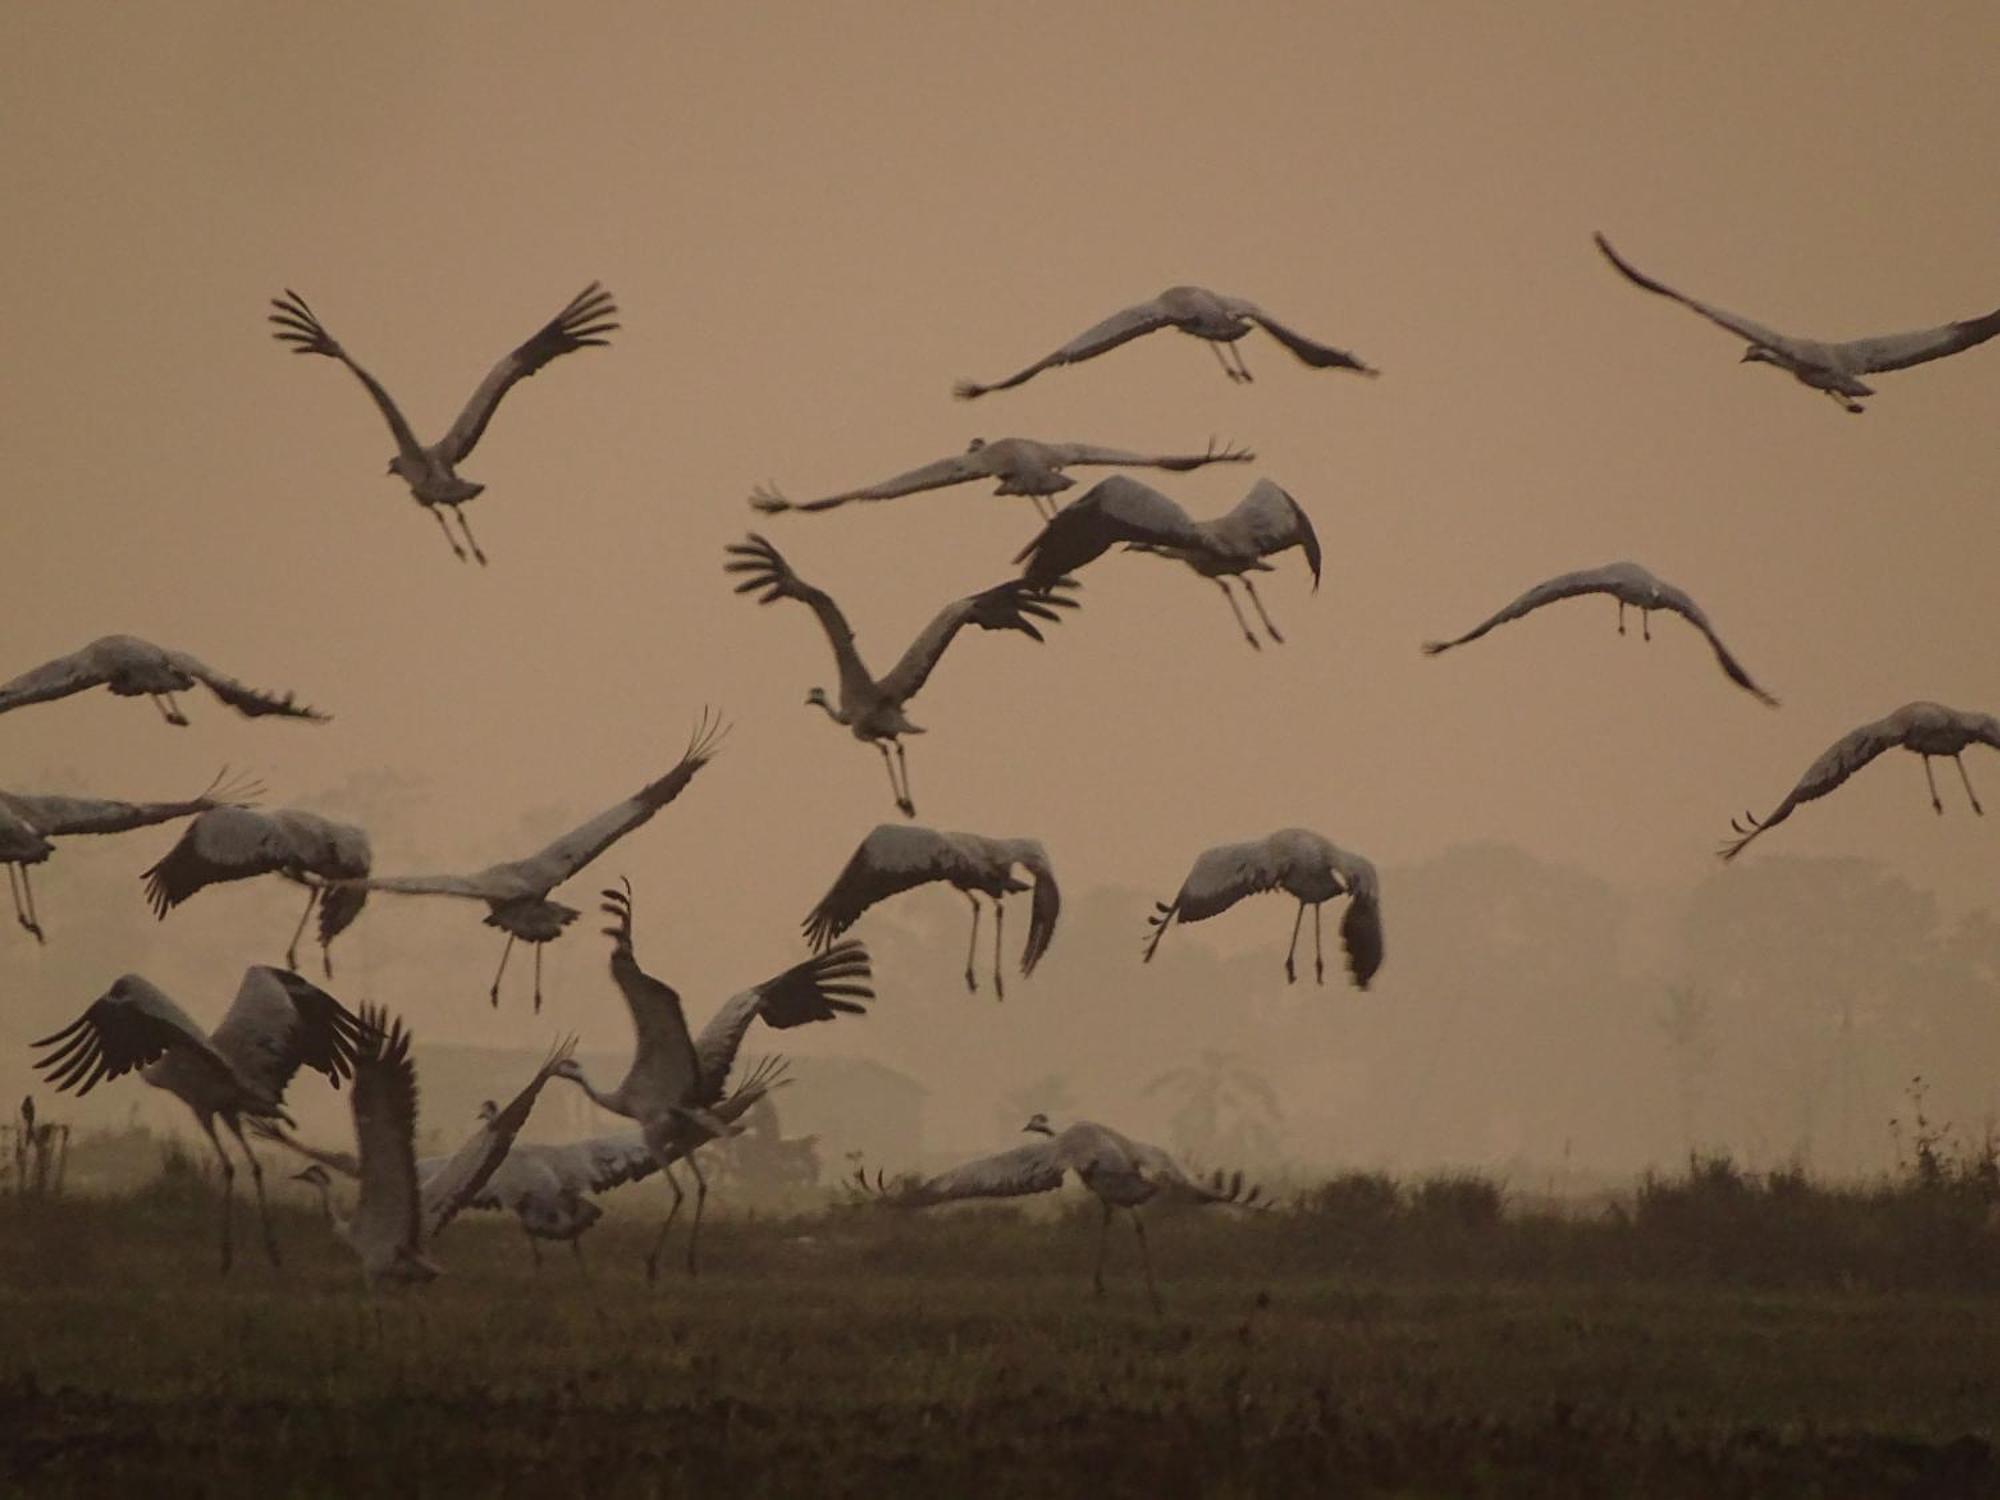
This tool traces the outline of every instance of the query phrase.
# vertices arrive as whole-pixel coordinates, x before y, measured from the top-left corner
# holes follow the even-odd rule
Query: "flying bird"
[[[1060,911],[1060,894],[1045,847],[1033,839],[1004,839],[882,823],[862,841],[830,889],[801,924],[814,950],[823,950],[880,900],[931,882],[946,881],[965,894],[973,912],[965,973],[968,991],[976,992],[975,959],[981,910],[977,895],[987,895],[994,907],[994,986],[997,999],[1004,998],[1002,946],[1005,896],[1033,889],[1029,930],[1019,965],[1023,977],[1030,975],[1051,942]],[[1032,876],[1032,886],[1012,873],[1017,864]]]
[[[1062,471],[1071,466],[1149,467],[1182,473],[1211,463],[1252,461],[1253,452],[1233,447],[1218,450],[1213,443],[1200,455],[1151,455],[1081,443],[1047,443],[1013,436],[995,441],[974,438],[964,453],[941,459],[875,485],[844,491],[808,502],[791,502],[773,487],[757,487],[750,497],[751,506],[765,513],[824,511],[857,500],[884,500],[986,478],[998,479],[995,495],[1029,495],[1045,518],[1057,509],[1053,497],[1076,483]]]
[[[1213,917],[1250,895],[1281,889],[1299,902],[1285,964],[1288,982],[1296,982],[1295,955],[1305,909],[1311,905],[1315,920],[1315,978],[1324,983],[1321,913],[1322,903],[1346,894],[1350,899],[1339,930],[1356,987],[1365,990],[1384,958],[1379,878],[1374,864],[1310,830],[1289,827],[1259,840],[1215,847],[1201,853],[1172,903],[1157,903],[1142,960],[1150,963],[1169,925],[1177,918],[1184,924]]]
[[[679,761],[666,773],[533,855],[464,875],[392,876],[345,882],[336,890],[343,912],[350,921],[370,891],[449,896],[482,901],[489,907],[484,923],[508,934],[489,993],[490,1003],[498,1005],[500,984],[515,941],[524,941],[533,948],[535,961],[534,1008],[538,1014],[542,1003],[542,948],[557,938],[579,914],[577,909],[549,899],[551,890],[580,872],[614,843],[641,827],[682,792],[698,770],[712,758],[727,729],[705,711]]]
[[[213,669],[188,653],[166,649],[130,635],[109,635],[93,641],[76,652],[44,664],[0,685],[0,713],[27,705],[55,700],[102,685],[119,697],[147,696],[170,725],[185,726],[188,722],[172,696],[202,683],[219,699],[248,717],[277,715],[324,723],[329,716],[297,702],[291,692],[281,696],[253,689]]]
[[[1435,655],[1477,639],[1497,627],[1553,602],[1590,593],[1609,594],[1618,601],[1618,634],[1626,634],[1625,613],[1627,605],[1640,610],[1643,638],[1650,642],[1650,612],[1663,609],[1682,616],[1705,637],[1725,675],[1762,702],[1775,708],[1779,701],[1756,684],[1723,643],[1699,605],[1688,594],[1633,562],[1617,562],[1598,568],[1562,574],[1537,585],[1465,634],[1450,640],[1425,642],[1422,648],[1426,655]]]
[[[828,594],[802,580],[768,541],[753,532],[745,543],[729,545],[725,573],[744,575],[733,591],[739,594],[755,592],[761,605],[787,597],[811,607],[832,645],[839,675],[838,708],[820,686],[811,689],[804,702],[821,707],[834,722],[848,728],[855,738],[880,750],[897,807],[907,816],[916,816],[901,736],[926,732],[908,720],[904,706],[919,692],[948,646],[964,626],[1019,631],[1039,643],[1043,638],[1034,621],[1059,622],[1058,609],[1075,608],[1077,602],[1056,590],[1075,587],[1074,580],[1057,576],[1032,584],[1015,579],[948,604],[932,621],[885,677],[875,678],[860,657],[852,629]]]
[[[1157,1312],[1161,1305],[1138,1208],[1154,1201],[1254,1206],[1261,1190],[1253,1185],[1246,1195],[1241,1171],[1226,1179],[1219,1171],[1207,1184],[1188,1176],[1163,1149],[1132,1139],[1096,1122],[1080,1121],[1058,1132],[1043,1113],[1036,1113],[1022,1129],[1047,1139],[975,1160],[928,1179],[905,1178],[892,1183],[878,1175],[873,1183],[857,1168],[856,1181],[865,1190],[892,1207],[920,1208],[963,1199],[1010,1197],[1055,1191],[1071,1172],[1099,1201],[1104,1212],[1092,1285],[1097,1295],[1104,1294],[1103,1269],[1111,1219],[1116,1208],[1128,1211],[1139,1243],[1149,1296]]]
[[[484,485],[463,479],[455,470],[473,451],[502,399],[519,380],[537,373],[552,360],[582,348],[604,346],[619,324],[609,321],[618,311],[609,294],[594,281],[536,333],[500,360],[486,376],[444,436],[429,447],[422,445],[387,391],[334,340],[300,296],[288,288],[282,299],[273,299],[269,321],[279,327],[272,337],[293,346],[291,353],[320,355],[341,361],[361,381],[386,419],[398,448],[386,471],[405,480],[415,501],[434,516],[456,556],[463,562],[469,554],[483,566],[487,560],[466,524],[461,506],[483,492]],[[462,547],[443,516],[444,507],[452,511],[466,542]]]
[[[1208,341],[1227,378],[1238,383],[1253,380],[1235,344],[1255,326],[1262,327],[1304,363],[1315,368],[1345,368],[1373,378],[1380,372],[1346,351],[1314,341],[1276,320],[1253,303],[1193,286],[1175,286],[1149,300],[1115,313],[1049,354],[1003,380],[986,385],[964,379],[954,385],[954,395],[967,400],[1020,385],[1045,369],[1079,362],[1107,352],[1142,335],[1170,327]]]
[[[1115,545],[1174,559],[1217,584],[1250,646],[1262,649],[1224,579],[1237,577],[1274,642],[1284,642],[1257,595],[1250,574],[1274,569],[1265,559],[1298,546],[1304,553],[1317,591],[1321,573],[1321,548],[1310,520],[1290,494],[1269,479],[1260,479],[1230,511],[1213,520],[1195,521],[1171,498],[1128,476],[1114,475],[1101,481],[1054,516],[1013,561],[1026,564],[1023,576],[1032,587],[1077,571]]]
[[[164,920],[170,910],[209,886],[275,873],[308,889],[308,898],[286,951],[286,968],[297,967],[297,943],[316,906],[321,910],[318,934],[325,973],[331,975],[329,944],[356,916],[360,904],[333,890],[333,883],[367,875],[373,860],[368,836],[362,828],[298,809],[280,809],[268,812],[227,805],[203,813],[191,823],[167,854],[143,873],[149,902],[158,918]]]
[[[1850,413],[1863,412],[1862,398],[1876,394],[1859,376],[1903,369],[1969,349],[2000,334],[2000,311],[1922,331],[1834,342],[1788,336],[1679,292],[1639,272],[1614,250],[1601,232],[1593,236],[1599,249],[1622,276],[1641,288],[1668,297],[1750,343],[1741,361],[1767,363],[1789,372],[1802,383],[1829,396]]]
[[[228,782],[226,768],[199,797],[183,802],[141,803],[0,791],[0,862],[7,865],[11,894],[19,923],[39,941],[46,941],[33,900],[28,867],[47,861],[54,848],[53,839],[74,834],[108,834],[133,830],[221,808],[239,806],[258,795],[261,789],[253,782]]]
[[[1944,812],[1930,764],[1932,757],[1951,758],[1957,767],[1974,814],[1984,815],[1960,757],[1965,749],[1980,743],[2000,750],[2000,719],[1990,714],[1953,709],[1932,702],[1918,701],[1906,704],[1885,717],[1852,730],[1819,756],[1773,812],[1760,821],[1748,813],[1731,824],[1739,837],[1724,844],[1719,851],[1724,860],[1732,859],[1760,834],[1788,818],[1798,806],[1828,794],[1885,751],[1899,747],[1921,757],[1934,812]]]
[[[137,1069],[146,1083],[174,1094],[190,1108],[219,1158],[223,1183],[221,1266],[226,1274],[233,1261],[233,1166],[214,1129],[218,1117],[236,1139],[252,1174],[266,1251],[274,1267],[281,1259],[268,1216],[261,1165],[242,1135],[243,1119],[290,1123],[282,1105],[285,1090],[301,1066],[321,1072],[335,1088],[353,1071],[357,1048],[364,1046],[364,1024],[329,994],[292,972],[256,965],[246,971],[234,1001],[213,1034],[206,1033],[164,992],[138,974],[124,974],[76,1020],[58,1032],[30,1045],[44,1051],[34,1064],[56,1089],[86,1095],[99,1083]]]
[[[697,1244],[708,1186],[694,1153],[709,1140],[740,1133],[743,1128],[721,1113],[730,1072],[748,1027],[759,1018],[776,1030],[863,1013],[874,996],[868,953],[860,942],[844,942],[728,999],[696,1038],[690,1032],[678,993],[639,967],[634,951],[630,885],[625,890],[607,889],[603,909],[614,921],[604,932],[614,940],[610,970],[630,1011],[636,1032],[635,1056],[623,1081],[609,1093],[597,1089],[573,1059],[559,1065],[555,1074],[570,1080],[603,1109],[636,1121],[673,1194],[673,1205],[645,1262],[649,1282],[656,1280],[659,1257],[685,1196],[672,1165],[683,1158],[696,1182],[696,1202],[686,1261],[690,1276],[697,1273]],[[748,1095],[760,1082],[755,1074],[737,1093]]]

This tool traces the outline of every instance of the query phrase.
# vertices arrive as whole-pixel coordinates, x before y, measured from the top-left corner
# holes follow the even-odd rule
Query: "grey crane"
[[[1602,232],[1593,236],[1599,249],[1621,275],[1641,288],[1672,299],[1728,331],[1749,341],[1741,362],[1763,362],[1783,369],[1807,386],[1825,394],[1852,414],[1864,411],[1862,399],[1876,393],[1860,376],[1903,369],[1969,349],[2000,334],[2000,308],[1983,316],[1915,332],[1832,342],[1786,335],[1767,328],[1747,318],[1692,298],[1638,271],[1612,248]]]
[[[1015,1197],[1058,1190],[1071,1172],[1099,1201],[1104,1211],[1092,1284],[1097,1295],[1103,1295],[1105,1253],[1114,1210],[1127,1210],[1139,1244],[1149,1298],[1157,1312],[1161,1306],[1139,1208],[1156,1201],[1198,1205],[1231,1204],[1254,1207],[1261,1191],[1253,1185],[1246,1194],[1241,1171],[1226,1179],[1219,1171],[1207,1184],[1191,1177],[1161,1148],[1135,1140],[1101,1124],[1082,1120],[1057,1132],[1045,1114],[1036,1113],[1022,1129],[1046,1139],[976,1160],[927,1179],[908,1177],[891,1182],[878,1175],[873,1184],[857,1169],[856,1182],[884,1203],[894,1207],[919,1208],[971,1198]]]
[[[1030,884],[1012,874],[1017,864],[1033,877],[1029,932],[1020,959],[1021,974],[1028,977],[1051,943],[1060,911],[1060,894],[1046,850],[1035,839],[1001,838],[882,823],[863,839],[826,895],[805,918],[802,927],[814,949],[825,949],[875,903],[923,884],[944,880],[965,894],[973,912],[965,974],[968,991],[976,992],[975,961],[981,910],[977,895],[987,895],[994,907],[994,985],[996,998],[1004,998],[1002,946],[1005,896],[1030,889]]]
[[[740,1132],[741,1127],[720,1113],[731,1068],[748,1027],[759,1018],[776,1030],[863,1013],[874,995],[868,953],[860,942],[845,942],[729,998],[696,1037],[690,1032],[679,994],[638,966],[634,950],[630,884],[624,890],[606,889],[603,909],[614,921],[604,932],[614,940],[610,968],[633,1019],[637,1043],[633,1060],[622,1082],[609,1092],[598,1089],[573,1059],[558,1066],[557,1075],[569,1079],[603,1109],[638,1122],[673,1196],[673,1205],[645,1261],[649,1283],[657,1279],[659,1257],[686,1196],[672,1165],[683,1158],[696,1182],[696,1200],[687,1253],[688,1274],[696,1274],[698,1238],[708,1188],[695,1153],[707,1141]]]
[[[1719,851],[1724,860],[1732,859],[1760,834],[1788,818],[1798,806],[1828,794],[1882,753],[1899,747],[1921,757],[1933,810],[1941,816],[1943,809],[1929,761],[1935,757],[1951,758],[1957,767],[1974,814],[1984,813],[1960,758],[1963,751],[1977,743],[2000,749],[2000,719],[1991,714],[1954,709],[1929,701],[1913,701],[1882,718],[1848,732],[1819,756],[1772,813],[1760,820],[1746,812],[1741,820],[1731,820],[1738,837],[1724,844]]]
[[[331,976],[330,943],[351,921],[359,906],[336,894],[332,883],[367,875],[373,857],[367,833],[359,827],[296,808],[265,812],[239,807],[219,807],[203,813],[191,823],[167,854],[143,873],[149,901],[159,919],[205,887],[274,873],[308,889],[307,900],[286,952],[286,968],[297,967],[297,943],[316,906],[321,911],[318,932],[325,974]]]
[[[1365,990],[1385,957],[1379,878],[1374,864],[1308,829],[1288,827],[1259,840],[1214,847],[1199,855],[1172,903],[1157,903],[1142,960],[1150,963],[1169,925],[1177,918],[1184,924],[1216,916],[1247,896],[1281,889],[1299,902],[1285,964],[1288,982],[1296,982],[1295,954],[1304,913],[1309,905],[1315,917],[1315,982],[1325,982],[1320,910],[1324,902],[1345,895],[1350,899],[1339,930],[1356,987]]]
[[[1423,642],[1423,653],[1432,656],[1477,639],[1500,625],[1519,618],[1550,603],[1590,593],[1608,594],[1618,601],[1618,634],[1626,634],[1625,612],[1628,605],[1640,611],[1643,638],[1650,643],[1650,613],[1660,609],[1680,615],[1704,636],[1727,677],[1766,705],[1776,707],[1779,701],[1756,683],[1724,644],[1699,605],[1684,591],[1664,581],[1640,565],[1627,561],[1563,574],[1536,585],[1477,626],[1457,638]]]
[[[367,389],[392,431],[398,451],[388,462],[387,473],[404,479],[415,501],[435,517],[455,555],[464,562],[469,554],[483,566],[488,560],[469,530],[461,506],[480,494],[486,486],[461,478],[456,468],[473,452],[502,398],[523,378],[534,375],[554,359],[582,348],[604,346],[619,324],[609,321],[618,311],[609,294],[593,281],[544,326],[494,365],[443,437],[429,446],[422,445],[387,391],[334,340],[298,293],[287,289],[282,299],[272,299],[274,338],[292,346],[292,353],[330,357],[346,365]],[[450,508],[466,541],[463,548],[445,520],[443,509]]]
[[[1033,587],[1078,570],[1115,545],[1174,559],[1219,586],[1245,639],[1255,649],[1262,649],[1224,579],[1237,577],[1273,641],[1284,643],[1254,588],[1251,573],[1275,570],[1265,559],[1298,546],[1304,553],[1317,591],[1321,574],[1322,552],[1310,519],[1289,493],[1269,479],[1260,479],[1230,511],[1212,520],[1195,521],[1173,499],[1130,477],[1116,474],[1101,481],[1055,516],[1014,560],[1025,565],[1023,576]]]
[[[962,454],[947,457],[873,485],[840,492],[807,502],[791,502],[773,486],[760,486],[751,493],[750,505],[765,513],[824,511],[854,501],[884,500],[986,478],[998,480],[995,495],[1029,495],[1043,516],[1053,515],[1057,507],[1053,497],[1076,483],[1063,470],[1075,466],[1147,467],[1183,473],[1212,463],[1253,461],[1255,454],[1246,449],[1210,447],[1199,455],[1153,455],[1083,443],[1048,443],[1019,436],[990,441],[975,437]]]
[[[902,736],[926,732],[907,718],[904,707],[918,693],[962,627],[1018,631],[1039,642],[1044,638],[1033,621],[1059,622],[1058,609],[1076,608],[1076,601],[1056,590],[1074,587],[1074,580],[1058,577],[1033,584],[1014,579],[946,605],[886,675],[876,679],[860,657],[853,632],[839,608],[824,591],[803,581],[765,538],[753,533],[745,543],[729,545],[725,572],[742,576],[735,593],[757,593],[759,605],[788,597],[810,606],[833,648],[839,676],[838,707],[821,687],[811,688],[804,702],[822,708],[834,722],[847,727],[856,739],[875,746],[882,755],[897,806],[906,816],[915,817]]]
[[[1120,310],[1011,376],[987,385],[964,379],[954,385],[954,395],[967,400],[1022,384],[1045,369],[1090,359],[1146,334],[1170,327],[1209,342],[1228,379],[1248,384],[1253,379],[1235,344],[1255,326],[1263,328],[1302,362],[1316,368],[1344,368],[1373,378],[1381,373],[1349,352],[1312,340],[1275,319],[1253,302],[1190,285],[1172,286],[1154,298]]]
[[[242,1135],[243,1119],[290,1122],[282,1107],[285,1090],[301,1066],[322,1072],[335,1087],[353,1071],[357,1050],[365,1045],[365,1024],[330,995],[291,971],[254,965],[245,972],[234,1002],[212,1034],[205,1032],[171,997],[139,974],[125,973],[72,1024],[31,1045],[43,1053],[34,1064],[55,1088],[85,1096],[99,1083],[138,1069],[144,1082],[173,1094],[189,1107],[215,1150],[223,1177],[221,1265],[226,1274],[233,1261],[233,1186],[235,1169],[213,1126],[218,1117],[236,1140],[251,1170],[266,1251],[274,1267],[281,1260],[268,1215],[261,1164]]]
[[[549,897],[553,888],[574,876],[619,840],[638,829],[679,796],[698,770],[712,758],[727,730],[720,720],[704,711],[681,758],[666,773],[531,856],[463,875],[389,876],[349,882],[338,889],[344,907],[357,911],[369,891],[446,896],[483,901],[489,909],[483,922],[508,934],[489,993],[490,1003],[498,1005],[500,985],[514,942],[525,941],[535,954],[534,1007],[538,1014],[542,1003],[542,948],[559,937],[580,912]]]
[[[278,695],[257,690],[211,668],[189,653],[168,649],[130,635],[110,635],[96,639],[75,652],[46,663],[0,685],[0,714],[23,706],[55,700],[102,685],[119,697],[147,696],[169,724],[185,727],[188,723],[173,696],[202,683],[219,699],[247,717],[275,715],[325,723],[329,716],[296,701],[293,693]]]
[[[54,849],[53,839],[71,835],[124,832],[240,804],[257,796],[261,789],[253,782],[229,781],[226,767],[202,794],[188,801],[149,803],[0,791],[0,863],[6,864],[17,921],[39,941],[46,941],[33,898],[29,867],[47,861]]]

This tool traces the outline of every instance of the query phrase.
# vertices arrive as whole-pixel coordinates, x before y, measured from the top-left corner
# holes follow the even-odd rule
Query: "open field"
[[[1794,1257],[1752,1272],[1604,1249],[1667,1230],[1381,1218],[1372,1229],[1320,1215],[1157,1216],[1151,1229],[1167,1310],[1147,1308],[1129,1231],[1114,1225],[1109,1295],[1090,1296],[1095,1209],[1042,1219],[989,1210],[923,1218],[839,1207],[806,1219],[711,1222],[697,1282],[676,1271],[648,1290],[637,1270],[652,1211],[613,1217],[587,1241],[588,1279],[560,1252],[537,1274],[513,1225],[490,1218],[455,1226],[438,1247],[450,1275],[423,1293],[384,1295],[379,1323],[345,1250],[302,1208],[281,1214],[282,1277],[251,1246],[227,1283],[214,1273],[212,1200],[192,1181],[117,1201],[0,1202],[0,1488],[63,1496],[148,1485],[162,1493],[538,1493],[794,1495],[812,1493],[1577,1495],[2000,1494],[2000,1296],[1975,1257],[1938,1290],[1891,1286]]]

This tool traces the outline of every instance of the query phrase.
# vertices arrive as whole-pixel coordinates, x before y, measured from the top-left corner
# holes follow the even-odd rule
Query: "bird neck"
[[[629,1117],[629,1112],[617,1096],[604,1094],[594,1085],[580,1067],[573,1073],[564,1075],[577,1085],[594,1104],[612,1113]]]
[[[810,699],[811,705],[821,707],[835,723],[844,726],[850,724],[850,717],[844,710],[837,708],[831,701],[824,697]]]

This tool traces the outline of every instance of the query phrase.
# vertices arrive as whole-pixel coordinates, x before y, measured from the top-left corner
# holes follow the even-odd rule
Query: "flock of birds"
[[[72,1024],[33,1045],[50,1083],[79,1093],[131,1071],[185,1101],[214,1147],[222,1172],[221,1265],[232,1264],[235,1166],[214,1127],[219,1119],[250,1168],[267,1255],[277,1265],[260,1164],[243,1128],[311,1159],[299,1176],[323,1192],[327,1218],[358,1255],[367,1284],[434,1277],[431,1243],[466,1208],[511,1209],[530,1238],[573,1245],[601,1213],[593,1195],[660,1172],[673,1204],[645,1262],[652,1280],[686,1195],[676,1167],[693,1177],[695,1200],[685,1259],[693,1274],[707,1190],[699,1149],[742,1130],[741,1116],[787,1081],[783,1061],[767,1058],[730,1083],[752,1023],[779,1030],[864,1013],[875,992],[867,948],[844,935],[876,903],[929,882],[953,885],[972,907],[964,980],[976,992],[982,895],[992,904],[994,995],[1002,996],[1006,897],[1032,893],[1020,973],[1030,975],[1051,946],[1061,907],[1051,860],[1041,842],[885,822],[868,834],[801,926],[812,956],[729,998],[697,1035],[677,993],[638,964],[630,885],[603,890],[611,974],[633,1018],[636,1050],[622,1082],[602,1090],[583,1073],[565,1039],[509,1103],[484,1107],[477,1127],[448,1157],[416,1158],[417,1081],[405,1022],[366,1005],[357,1014],[298,973],[297,946],[316,911],[325,977],[332,978],[331,945],[376,892],[478,901],[506,940],[489,992],[494,1005],[516,941],[535,948],[534,1008],[542,1007],[541,951],[581,914],[551,895],[678,797],[719,748],[726,727],[705,712],[679,760],[630,796],[528,856],[465,874],[376,875],[367,831],[303,809],[258,810],[259,787],[222,776],[192,800],[145,803],[0,791],[0,850],[20,926],[45,941],[29,875],[63,836],[114,833],[189,818],[178,840],[141,878],[159,917],[212,884],[277,874],[307,893],[281,968],[253,965],[212,1033],[142,975],[123,975]],[[813,612],[833,653],[838,685],[805,698],[881,755],[897,809],[916,817],[904,739],[923,732],[906,711],[954,640],[969,625],[1037,640],[1077,604],[1078,572],[1115,548],[1168,558],[1217,583],[1247,644],[1262,649],[1231,580],[1274,645],[1285,641],[1254,585],[1280,553],[1301,550],[1317,589],[1322,553],[1310,518],[1290,492],[1263,477],[1224,515],[1198,520],[1160,490],[1117,472],[1064,504],[1072,467],[1188,471],[1255,458],[1235,446],[1169,455],[1015,437],[986,442],[875,484],[796,503],[768,485],[748,497],[761,514],[816,513],[980,480],[1035,502],[1042,529],[1013,559],[1019,573],[944,606],[884,676],[868,669],[840,607],[755,532],[728,548],[724,571],[760,604],[793,599]],[[462,512],[485,488],[458,473],[511,388],[563,355],[606,344],[618,326],[612,296],[594,282],[491,369],[442,438],[425,446],[388,393],[293,291],[273,301],[274,336],[293,351],[343,363],[371,396],[396,440],[388,470],[435,519],[459,560],[488,563]],[[1292,982],[1306,909],[1314,914],[1314,979],[1324,983],[1322,906],[1346,898],[1339,934],[1354,984],[1365,989],[1384,961],[1381,882],[1371,861],[1306,828],[1291,828],[1201,853],[1172,901],[1157,904],[1142,956],[1150,962],[1170,925],[1208,920],[1256,892],[1283,891],[1298,902],[1284,969]],[[1138,1208],[1159,1198],[1256,1206],[1240,1175],[1197,1181],[1160,1150],[1088,1121],[1059,1130],[1038,1114],[1025,1128],[1042,1139],[926,1179],[858,1178],[868,1193],[900,1206],[1051,1191],[1072,1173],[1103,1203],[1105,1236],[1116,1208],[1132,1213],[1151,1295],[1158,1302]],[[1246,300],[1183,285],[1116,313],[1008,377],[953,388],[969,401],[1170,327],[1207,342],[1231,382],[1252,381],[1239,341],[1259,327],[1310,368],[1379,374],[1356,355],[1306,336]],[[186,652],[110,635],[0,685],[0,713],[96,688],[150,700],[169,725],[188,723],[177,696],[200,684],[242,715],[328,721],[293,695],[254,690]],[[1596,245],[1619,274],[1748,340],[1744,361],[1773,364],[1857,414],[1874,390],[1861,379],[1962,351],[2000,334],[2000,312],[1920,332],[1836,343],[1787,336],[1678,292],[1632,267],[1600,234]],[[1919,755],[1939,813],[1932,758],[1953,759],[1975,813],[1982,811],[1959,756],[1974,743],[2000,748],[1995,717],[1917,701],[1839,738],[1767,817],[1736,822],[1726,858],[1893,747]],[[1778,704],[1728,649],[1693,596],[1632,562],[1552,576],[1458,637],[1423,644],[1439,655],[1561,599],[1600,593],[1637,612],[1647,640],[1653,612],[1678,614],[1703,635],[1727,678],[1764,704]],[[636,1130],[554,1147],[515,1139],[550,1080],[565,1079]],[[301,1067],[350,1086],[357,1151],[324,1150],[295,1136],[283,1097]],[[336,1178],[359,1184],[351,1215],[334,1206]]]

